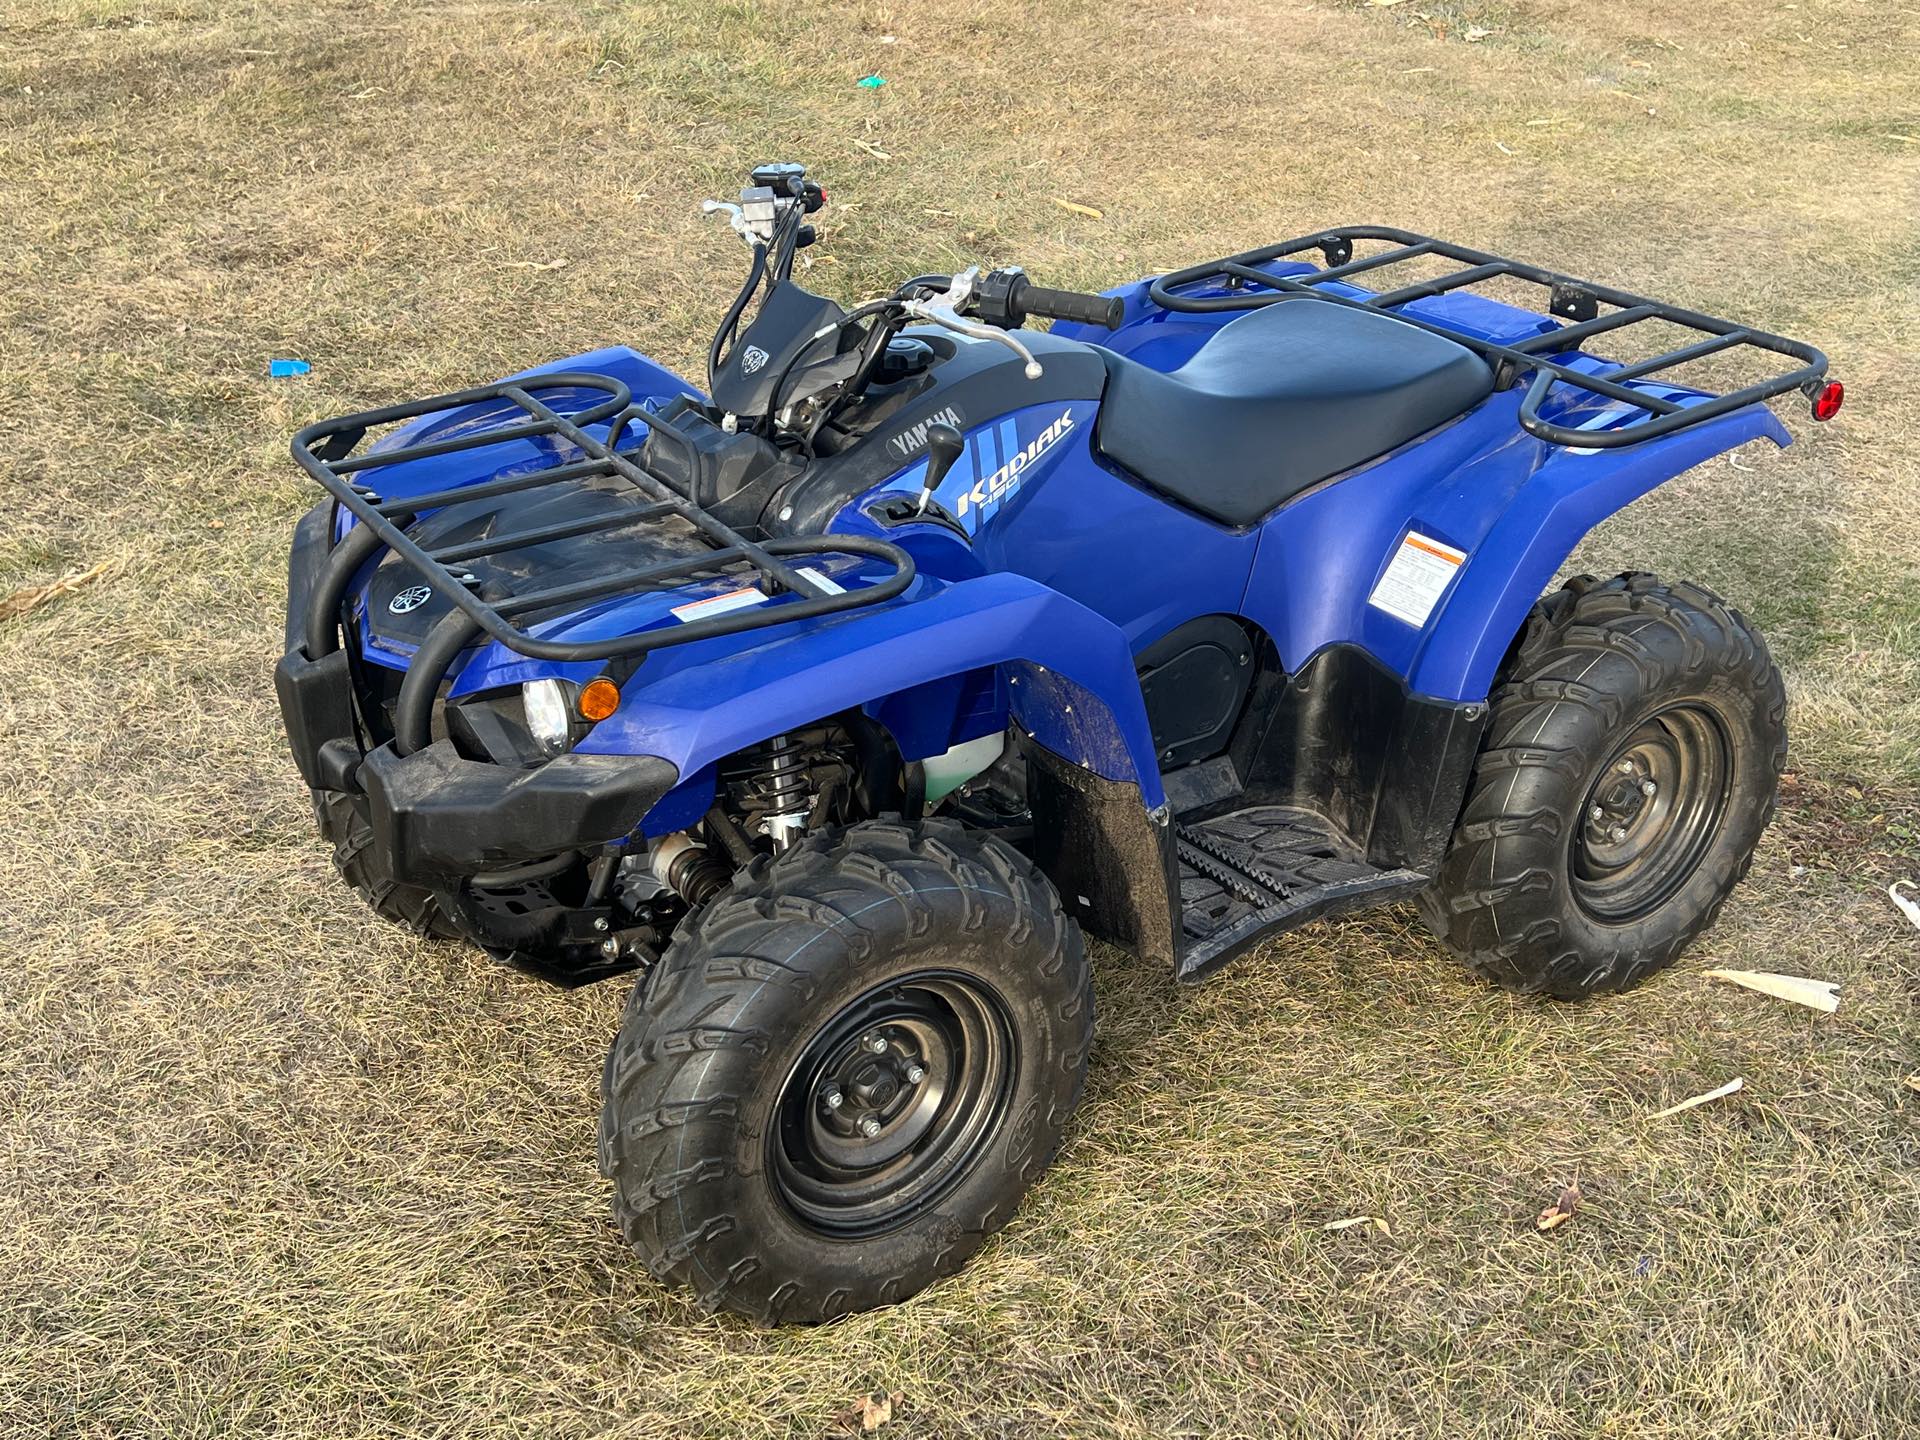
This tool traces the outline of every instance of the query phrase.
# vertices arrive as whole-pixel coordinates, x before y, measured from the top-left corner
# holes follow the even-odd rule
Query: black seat
[[[1103,350],[1110,375],[1095,434],[1101,452],[1161,493],[1226,525],[1246,526],[1319,482],[1386,453],[1468,409],[1489,394],[1493,383],[1487,363],[1462,345],[1384,314],[1303,297],[1272,303],[1225,324],[1186,365],[1164,374]]]

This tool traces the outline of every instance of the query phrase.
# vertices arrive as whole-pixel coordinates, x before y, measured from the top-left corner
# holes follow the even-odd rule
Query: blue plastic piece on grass
[[[874,74],[870,74],[856,81],[859,87],[871,89],[877,89],[882,87],[887,83],[884,77]]]
[[[271,359],[268,372],[272,378],[289,378],[309,374],[311,367],[310,363],[299,359]]]

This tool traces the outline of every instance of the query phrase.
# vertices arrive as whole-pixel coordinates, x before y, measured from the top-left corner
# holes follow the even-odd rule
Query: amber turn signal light
[[[578,712],[586,720],[597,723],[611,716],[617,710],[620,700],[619,688],[609,679],[601,677],[588,682],[580,692],[577,703]]]

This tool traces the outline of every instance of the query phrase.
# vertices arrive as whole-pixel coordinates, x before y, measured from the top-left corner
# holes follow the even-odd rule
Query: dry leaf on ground
[[[902,1391],[875,1392],[865,1396],[835,1416],[836,1427],[843,1433],[873,1433],[892,1420],[895,1407],[905,1398]]]
[[[1324,1232],[1339,1232],[1359,1226],[1370,1225],[1378,1232],[1391,1238],[1392,1231],[1387,1220],[1381,1217],[1359,1215],[1326,1223],[1322,1228]]]
[[[87,570],[70,574],[45,585],[18,590],[0,599],[0,622],[25,614],[50,600],[78,589],[103,577],[113,568],[114,562],[109,561],[98,564]]]
[[[1896,906],[1916,928],[1920,928],[1920,900],[1913,896],[1901,894],[1902,890],[1911,890],[1920,896],[1920,888],[1907,881],[1899,881],[1887,886],[1887,894]]]
[[[1576,1178],[1562,1190],[1553,1204],[1542,1210],[1536,1219],[1536,1229],[1542,1232],[1554,1230],[1565,1223],[1573,1217],[1582,1199],[1582,1194]]]
[[[1649,1118],[1656,1119],[1665,1118],[1725,1097],[1741,1090],[1744,1085],[1744,1077],[1737,1077],[1726,1084],[1711,1091],[1691,1097],[1654,1114]]]
[[[1723,969],[1705,971],[1706,978],[1723,981],[1825,1013],[1834,1013],[1839,1005],[1838,984],[1776,973]]]

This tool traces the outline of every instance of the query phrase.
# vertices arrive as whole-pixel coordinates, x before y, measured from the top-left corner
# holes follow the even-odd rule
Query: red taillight
[[[1814,397],[1812,403],[1812,417],[1817,421],[1827,421],[1834,417],[1842,407],[1845,393],[1843,383],[1836,381],[1829,381]]]

